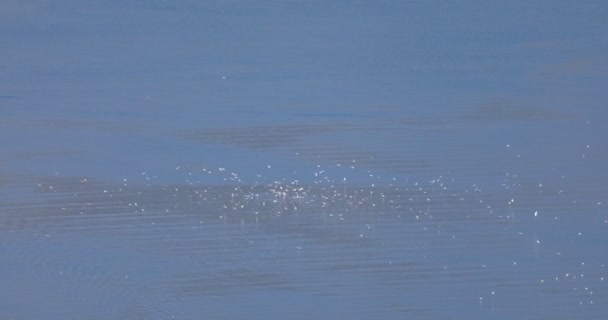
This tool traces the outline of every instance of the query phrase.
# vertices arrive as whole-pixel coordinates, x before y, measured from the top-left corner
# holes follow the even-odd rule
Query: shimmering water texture
[[[57,318],[68,317],[75,312],[85,317],[134,319],[195,318],[199,315],[222,318],[273,317],[299,318],[322,317],[448,319],[453,312],[480,317],[511,318],[520,316],[525,309],[527,318],[571,318],[600,319],[606,309],[608,273],[604,248],[608,223],[603,192],[570,188],[576,182],[561,176],[552,184],[526,184],[515,174],[508,173],[487,191],[482,185],[461,185],[454,176],[440,176],[418,181],[377,175],[371,170],[349,166],[349,170],[365,172],[367,181],[351,183],[345,177],[331,176],[353,162],[328,167],[317,165],[308,167],[313,182],[305,185],[293,178],[272,178],[272,165],[267,165],[254,181],[247,181],[227,167],[196,169],[178,166],[173,169],[185,182],[180,184],[159,184],[151,173],[141,172],[137,178],[112,182],[89,177],[8,175],[2,177],[2,239],[3,317],[32,317],[44,312]],[[204,183],[212,176],[223,182],[213,185]],[[26,307],[35,302],[36,310]]]
[[[608,319],[608,101],[605,88],[608,81],[608,2],[604,0],[477,1],[243,0],[16,1],[0,0],[0,320],[135,319],[497,319]]]

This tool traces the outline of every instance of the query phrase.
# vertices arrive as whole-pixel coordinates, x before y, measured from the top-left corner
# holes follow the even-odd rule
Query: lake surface
[[[558,1],[518,2],[497,5],[479,1],[448,2],[354,1],[128,1],[59,1],[3,1],[0,9],[0,319],[604,319],[608,311],[608,133],[605,85],[608,81],[607,7],[601,0],[577,4]]]

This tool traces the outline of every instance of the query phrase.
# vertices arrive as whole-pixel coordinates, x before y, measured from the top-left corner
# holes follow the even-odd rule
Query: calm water
[[[545,1],[495,5],[475,0],[456,3],[335,1],[330,3],[313,1],[172,1],[87,2],[64,1],[0,1],[0,319],[477,319],[603,319],[608,312],[608,142],[605,84],[608,80],[606,5],[600,0],[580,4]]]

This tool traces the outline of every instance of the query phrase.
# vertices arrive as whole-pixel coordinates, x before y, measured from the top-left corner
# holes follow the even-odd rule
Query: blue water
[[[63,1],[27,3],[4,1],[0,8],[0,319],[265,319],[269,318],[436,319],[603,319],[608,312],[608,220],[606,96],[608,40],[605,35],[608,6],[601,1],[578,3],[555,1],[492,3],[480,1],[441,2],[395,1],[131,1]]]

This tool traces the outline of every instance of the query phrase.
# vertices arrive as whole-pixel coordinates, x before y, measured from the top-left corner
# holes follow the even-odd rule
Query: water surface
[[[606,82],[606,6],[599,0],[579,5],[552,1],[493,4],[475,1],[450,3],[337,1],[330,2],[148,1],[89,3],[71,1],[22,3],[11,1],[0,4],[0,115],[0,317],[10,319],[265,319],[269,318],[434,319],[486,318],[499,319],[602,319],[608,312],[608,220],[606,96],[602,84]]]

